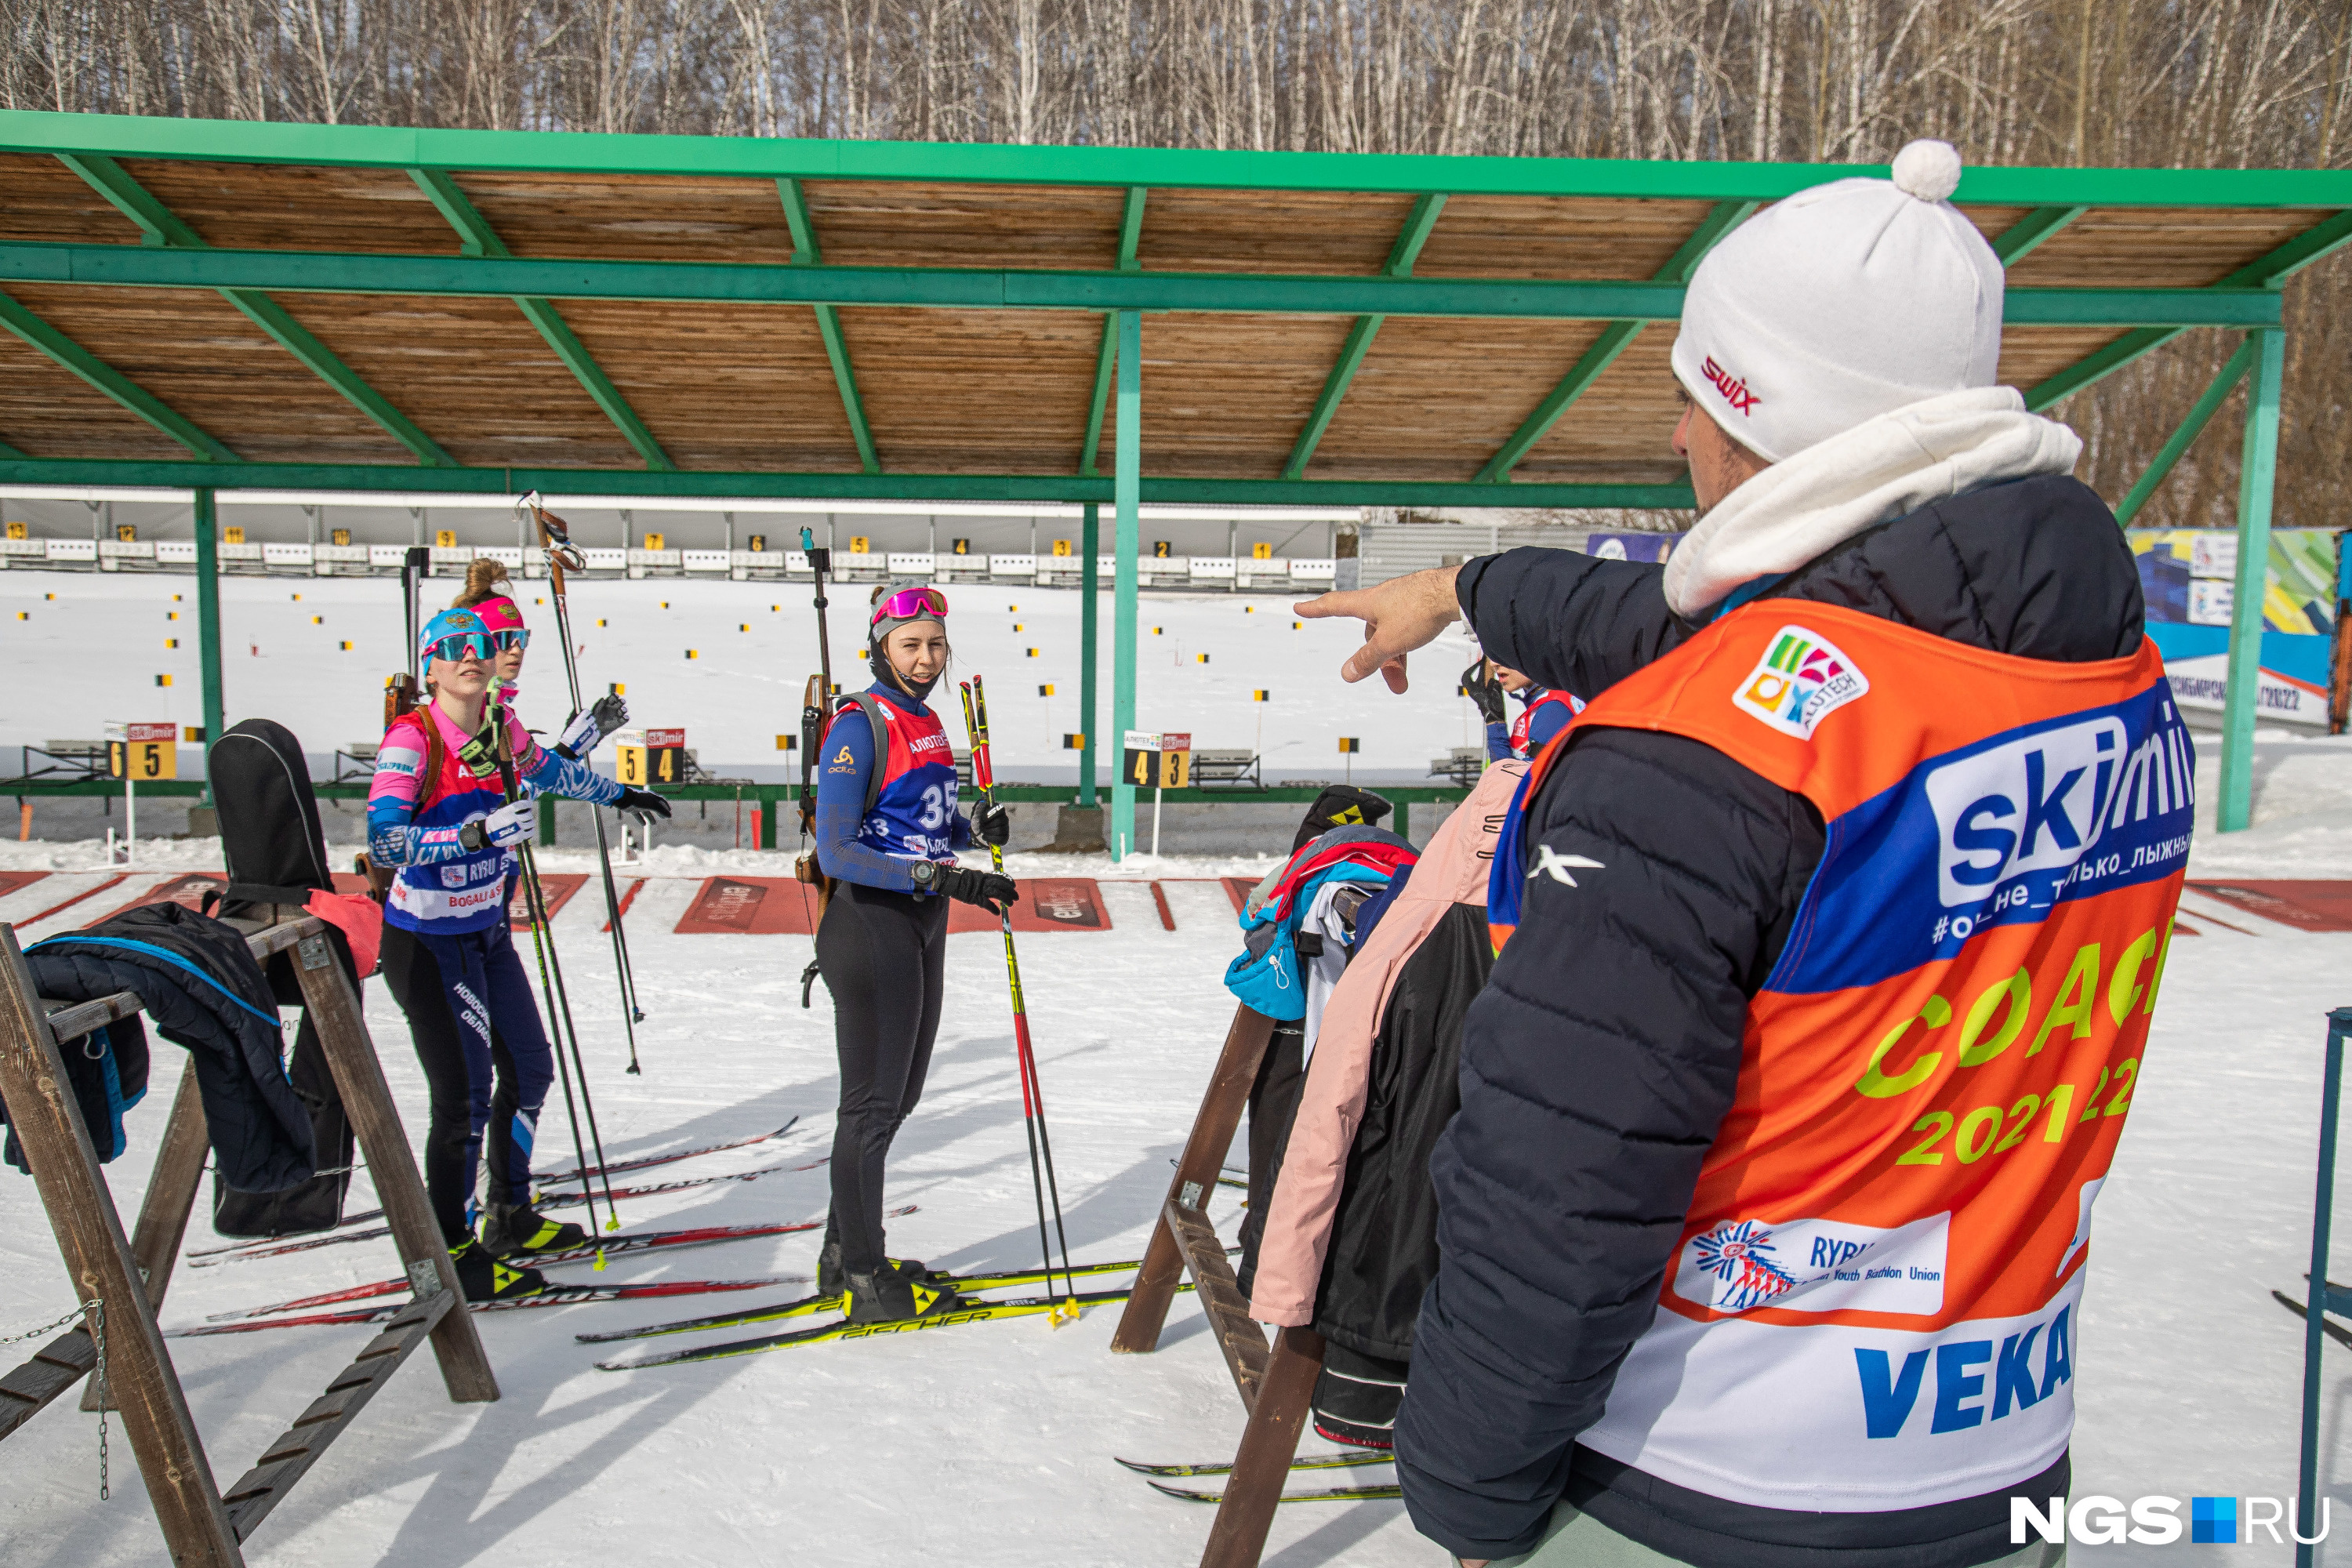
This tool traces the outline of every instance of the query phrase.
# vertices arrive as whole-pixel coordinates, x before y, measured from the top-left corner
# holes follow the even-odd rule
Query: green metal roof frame
[[[1774,200],[1832,177],[1887,172],[1887,166],[1073,147],[338,126],[0,110],[0,150],[37,153],[98,153],[118,157],[363,167],[847,179],[1421,194],[1616,196],[1704,200]],[[1955,202],[2031,205],[2126,206],[2352,207],[2352,171],[2004,168],[1976,165],[1965,171]]]
[[[1095,467],[1115,366],[1116,312],[1175,310],[1354,316],[1354,324],[1277,480],[1143,479],[1146,500],[1688,508],[1687,486],[1512,482],[1508,473],[1648,323],[1679,317],[1684,282],[1706,249],[1759,205],[1836,176],[1884,172],[1884,166],[1299,153],[425,130],[0,111],[0,151],[58,156],[142,227],[144,245],[0,243],[0,281],[217,290],[415,453],[419,465],[252,463],[2,293],[0,324],[192,449],[190,461],[41,459],[0,447],[0,480],[487,492],[513,489],[875,499],[1110,500],[1111,480]],[[1106,317],[1082,457],[1075,476],[885,473],[837,316],[840,306],[1091,310]],[[756,301],[814,306],[860,460],[856,474],[680,471],[561,318],[561,300]],[[292,320],[269,296],[309,291],[512,299],[647,465],[644,470],[461,467]],[[2095,207],[2336,208],[2293,241],[2207,289],[2011,289],[2005,302],[2009,324],[2124,329],[2125,336],[2027,391],[2030,405],[2044,408],[2192,328],[2276,329],[2284,278],[2352,238],[2352,173],[2329,171],[1968,169],[1954,200],[2029,208],[1994,245],[2012,263]],[[1602,334],[1470,482],[1307,479],[1301,476],[1383,319],[1389,315],[1596,321]],[[758,177],[775,181],[794,243],[785,265],[512,258],[449,177],[450,171]],[[809,178],[1092,186],[1124,192],[1118,264],[1111,271],[834,266],[824,263],[801,184]],[[266,251],[209,247],[120,169],[120,158],[373,168],[403,172],[433,199],[463,240],[460,256]],[[1150,272],[1136,262],[1143,210],[1152,187],[1412,195],[1415,204],[1381,271],[1370,277]],[[1657,276],[1643,280],[1560,281],[1412,278],[1412,261],[1450,195],[1705,200],[1714,208]]]

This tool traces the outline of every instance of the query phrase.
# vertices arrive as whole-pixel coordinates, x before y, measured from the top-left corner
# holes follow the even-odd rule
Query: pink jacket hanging
[[[1514,790],[1529,764],[1515,760],[1489,766],[1472,793],[1438,829],[1395,900],[1350,963],[1328,1003],[1259,1248],[1250,1311],[1262,1321],[1300,1327],[1313,1322],[1318,1288],[1349,1155],[1366,1102],[1372,1049],[1398,974],[1421,943],[1456,903],[1485,905],[1494,845]]]

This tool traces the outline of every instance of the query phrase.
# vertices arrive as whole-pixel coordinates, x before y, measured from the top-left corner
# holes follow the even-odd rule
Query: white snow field
[[[1113,1356],[1108,1308],[1052,1330],[1039,1318],[823,1345],[710,1363],[605,1373],[591,1364],[630,1348],[577,1344],[571,1336],[785,1298],[800,1285],[740,1296],[587,1305],[478,1318],[505,1397],[488,1406],[454,1406],[421,1359],[394,1379],[246,1547],[255,1565],[300,1567],[652,1561],[685,1568],[872,1560],[1180,1566],[1197,1561],[1210,1510],[1161,1497],[1112,1457],[1182,1461],[1229,1458],[1244,1421],[1221,1359],[1190,1299],[1180,1297],[1157,1354]],[[2297,1289],[2306,1263],[2325,1011],[2352,1001],[2352,935],[2295,931],[2210,898],[2183,906],[2199,934],[2174,942],[2147,1067],[2116,1167],[2102,1195],[2077,1357],[2076,1495],[2289,1496],[2294,1490],[2302,1326],[2268,1298]],[[1218,977],[1235,950],[1223,875],[1258,875],[1265,862],[1016,856],[1016,874],[1100,877],[1113,929],[1020,939],[1072,1250],[1080,1261],[1139,1255],[1233,1007]],[[702,877],[788,874],[786,857],[662,847],[628,925],[646,1022],[643,1077],[625,1077],[610,964],[593,889],[556,919],[607,1150],[615,1158],[747,1135],[803,1118],[782,1144],[699,1158],[664,1177],[803,1164],[822,1157],[835,1095],[831,1016],[821,985],[804,1012],[798,1002],[808,939],[672,932]],[[929,1089],[892,1160],[892,1250],[949,1267],[1024,1267],[1038,1253],[1001,949],[989,934],[949,943],[950,993]],[[1192,600],[1147,611],[1145,623],[1264,639],[1205,672],[1146,659],[1147,722],[1193,728],[1200,744],[1248,742],[1247,687],[1268,683],[1335,732],[1364,735],[1408,765],[1459,742],[1447,671],[1412,700],[1341,687],[1332,672],[1351,634],[1328,626],[1292,634],[1265,601]],[[231,712],[277,714],[318,750],[363,735],[390,654],[393,596],[381,584],[230,583]],[[96,1419],[67,1398],[24,1429],[0,1466],[0,1559],[12,1568],[100,1568],[163,1560],[152,1512],[118,1424],[111,1428],[112,1501],[98,1501]],[[0,695],[0,739],[95,732],[95,716],[194,721],[193,663],[170,667],[142,595],[166,581],[73,580],[81,632],[51,631],[41,677]],[[2223,840],[2210,832],[2215,748],[2203,740],[2204,826],[2191,875],[2352,877],[2352,746],[2266,733],[2258,751],[2258,827]],[[234,1479],[373,1331],[324,1327],[170,1342],[218,1479]],[[745,757],[772,745],[807,659],[798,633],[756,622],[757,638],[699,607],[661,648],[745,638],[757,660],[655,664],[648,636],[590,677],[625,679],[653,722],[710,696],[766,706],[731,721],[697,706],[683,720],[742,742]],[[379,1279],[394,1271],[388,1241],[212,1268],[182,1263],[163,1311],[165,1324]],[[1280,1510],[1264,1561],[1277,1567],[1437,1565],[1396,1502],[1303,1505]],[[40,1324],[73,1299],[31,1183],[0,1172],[0,1334]],[[726,1184],[623,1205],[628,1228],[821,1219],[823,1169]],[[1076,595],[958,592],[996,608],[959,626],[965,659],[991,671],[1030,642],[1059,651],[1073,685]],[[561,1279],[743,1279],[814,1273],[815,1234],[618,1260]],[[0,865],[54,873],[0,900],[0,921],[23,921],[109,876],[93,844],[0,843]],[[130,1152],[105,1169],[125,1215],[135,1214],[184,1054],[159,1039],[149,1097],[129,1116]],[[26,942],[104,916],[175,868],[217,866],[215,840],[142,841],[142,871],[20,934]],[[412,1138],[422,1134],[425,1090],[403,1023],[380,983],[366,987],[367,1016]],[[2328,1351],[2328,1495],[2352,1510],[2352,1352]],[[2283,1563],[2288,1551],[2270,1545],[2075,1548],[2075,1561]],[[70,657],[119,668],[127,655],[87,652],[93,626],[124,646],[143,616],[156,649],[131,668],[190,671],[167,693],[141,679],[106,687]],[[317,646],[345,607],[371,626],[366,658]],[[543,1169],[572,1163],[560,1100],[542,1123]],[[805,589],[715,584],[699,591],[805,607]],[[581,603],[679,593],[676,584],[595,584]],[[1160,877],[1178,929],[1163,930],[1146,877]],[[547,869],[588,870],[579,850],[550,851]],[[1024,722],[1059,730],[1072,712],[1041,706]],[[1341,1472],[1341,1483],[1387,1480],[1391,1471]]]
[[[1262,749],[1265,779],[1344,776],[1339,738],[1360,738],[1354,770],[1424,774],[1431,758],[1480,738],[1454,678],[1470,658],[1466,640],[1452,639],[1414,663],[1421,679],[1407,698],[1359,701],[1332,675],[1361,634],[1355,623],[1297,619],[1289,595],[1144,594],[1139,605],[1138,728],[1189,731],[1200,749]],[[720,773],[797,766],[775,748],[778,734],[797,732],[803,684],[818,667],[812,592],[808,583],[573,579],[569,599],[584,691],[622,682],[636,724],[685,727],[705,767]],[[0,689],[0,747],[98,735],[103,720],[203,722],[194,579],[184,575],[0,573],[0,623],[16,662],[38,673]],[[229,721],[268,717],[288,725],[321,759],[342,745],[380,736],[383,678],[404,665],[399,590],[390,579],[222,579],[224,697]],[[953,678],[986,677],[995,759],[1010,778],[1076,768],[1063,734],[1080,731],[1080,594],[1071,590],[950,585]],[[534,636],[519,704],[527,723],[559,726],[568,707],[545,582],[524,582],[518,595]],[[852,691],[863,687],[866,586],[837,584],[829,590],[835,679]],[[1100,594],[1102,723],[1110,723],[1112,602]],[[447,603],[462,584],[441,578],[428,583],[427,608]],[[964,739],[951,689],[940,714],[959,749]],[[192,773],[201,763],[192,749],[180,761]]]

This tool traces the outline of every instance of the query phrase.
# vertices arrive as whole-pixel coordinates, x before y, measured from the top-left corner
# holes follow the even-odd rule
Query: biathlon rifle
[[[830,568],[830,550],[815,546],[811,528],[801,529],[802,546],[813,571],[821,671],[810,679],[804,690],[801,739],[802,759],[799,806],[803,841],[807,847],[794,862],[795,879],[817,889],[819,919],[829,903],[834,883],[823,871],[815,850],[816,813],[815,791],[819,755],[833,710],[825,583]],[[821,971],[813,958],[803,974],[804,1009],[810,1005],[813,986]]]

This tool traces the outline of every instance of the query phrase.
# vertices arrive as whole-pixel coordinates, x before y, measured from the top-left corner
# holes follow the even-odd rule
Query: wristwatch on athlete
[[[935,892],[942,868],[936,863],[926,860],[914,862],[908,872],[919,891]]]

